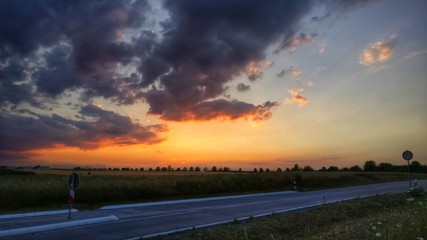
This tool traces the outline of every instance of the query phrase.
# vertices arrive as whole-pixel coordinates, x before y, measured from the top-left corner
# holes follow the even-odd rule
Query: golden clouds
[[[249,80],[254,81],[262,77],[262,75],[265,69],[271,66],[272,66],[273,62],[269,61],[263,61],[252,61],[247,64],[245,68],[245,71],[249,79]]]
[[[301,75],[302,71],[297,69],[293,69],[289,72],[294,76],[298,76]]]
[[[392,41],[384,43],[385,42],[378,42],[371,44],[369,48],[364,50],[360,57],[359,63],[365,65],[371,65],[379,62],[383,62],[386,61],[391,58],[391,56],[393,53],[395,47],[395,43],[393,39]]]
[[[286,98],[284,102],[284,104],[290,104],[295,103],[299,104],[299,107],[302,107],[308,103],[310,101],[305,97],[300,94],[304,91],[303,89],[299,89],[293,88],[294,89],[289,89],[288,92],[291,96],[290,98]]]

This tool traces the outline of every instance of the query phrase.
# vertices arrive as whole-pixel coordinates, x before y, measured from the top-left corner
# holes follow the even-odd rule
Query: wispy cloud
[[[425,54],[427,54],[427,49],[425,50],[423,50],[410,53],[404,56],[404,60],[407,60],[415,58]]]
[[[290,74],[295,77],[301,75],[302,73],[302,71],[298,69],[293,69],[292,67],[288,69],[284,69],[278,73],[277,74],[278,77],[282,77],[287,74]]]
[[[284,104],[291,104],[296,103],[300,106],[298,107],[302,107],[308,103],[310,101],[305,97],[300,94],[305,90],[301,89],[297,89],[293,88],[295,89],[289,89],[288,92],[291,96],[291,97],[285,99]]]
[[[379,41],[372,44],[370,44],[369,48],[365,49],[361,55],[359,61],[360,64],[367,65],[371,65],[379,62],[383,62],[389,60],[391,57],[393,53],[395,46],[395,41],[393,38],[391,41],[387,42],[383,42]]]
[[[273,62],[269,61],[251,61],[246,65],[245,70],[249,80],[254,81],[262,77],[263,74],[265,69],[271,66],[272,66]]]
[[[295,52],[299,46],[300,46],[304,44],[312,42],[314,38],[319,34],[315,33],[307,34],[305,33],[301,33],[298,36],[290,39],[287,39],[281,43],[279,49],[275,50],[274,53],[277,53],[283,50],[284,49],[289,48],[291,53]]]
[[[239,92],[245,92],[250,90],[250,86],[242,83],[239,83],[236,88]]]

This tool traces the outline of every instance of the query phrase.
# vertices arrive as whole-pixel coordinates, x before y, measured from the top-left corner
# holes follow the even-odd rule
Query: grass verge
[[[299,240],[366,239],[385,239],[414,240],[427,239],[427,194],[415,194],[411,196],[407,194],[393,194],[354,200],[320,206],[309,210],[275,215],[263,218],[230,224],[207,229],[195,230],[177,235],[160,238],[164,240],[180,239],[187,240],[233,240],[237,239],[250,240],[260,239],[265,240],[277,240],[292,239]]]

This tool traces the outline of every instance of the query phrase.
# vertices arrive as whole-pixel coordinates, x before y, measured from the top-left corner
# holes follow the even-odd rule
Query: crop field
[[[334,172],[271,172],[267,173],[237,172],[220,173],[206,172],[175,172],[103,171],[78,171],[80,178],[80,185],[75,190],[75,207],[79,209],[94,208],[110,204],[140,202],[226,195],[260,192],[294,190],[293,180],[297,182],[297,190],[302,191],[391,181],[408,180],[407,174],[401,173]],[[36,170],[34,175],[0,175],[0,213],[7,213],[66,208],[69,188],[68,183],[68,177],[73,171],[57,170]],[[425,179],[427,174],[412,174],[412,178]]]

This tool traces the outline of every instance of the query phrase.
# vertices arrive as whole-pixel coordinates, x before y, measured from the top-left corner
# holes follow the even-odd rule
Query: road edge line
[[[69,212],[68,208],[64,210],[54,210],[50,211],[32,212],[24,213],[10,214],[6,214],[0,215],[0,219],[10,219],[28,217],[41,216],[45,216],[59,214],[64,214]],[[73,213],[77,213],[79,211],[76,209],[71,209],[72,214]]]
[[[0,237],[8,237],[27,234],[56,230],[80,226],[93,224],[97,223],[101,223],[115,221],[119,220],[120,219],[113,215],[110,215],[110,216],[94,218],[78,220],[74,221],[58,223],[50,224],[43,225],[30,227],[5,230],[0,231]]]

